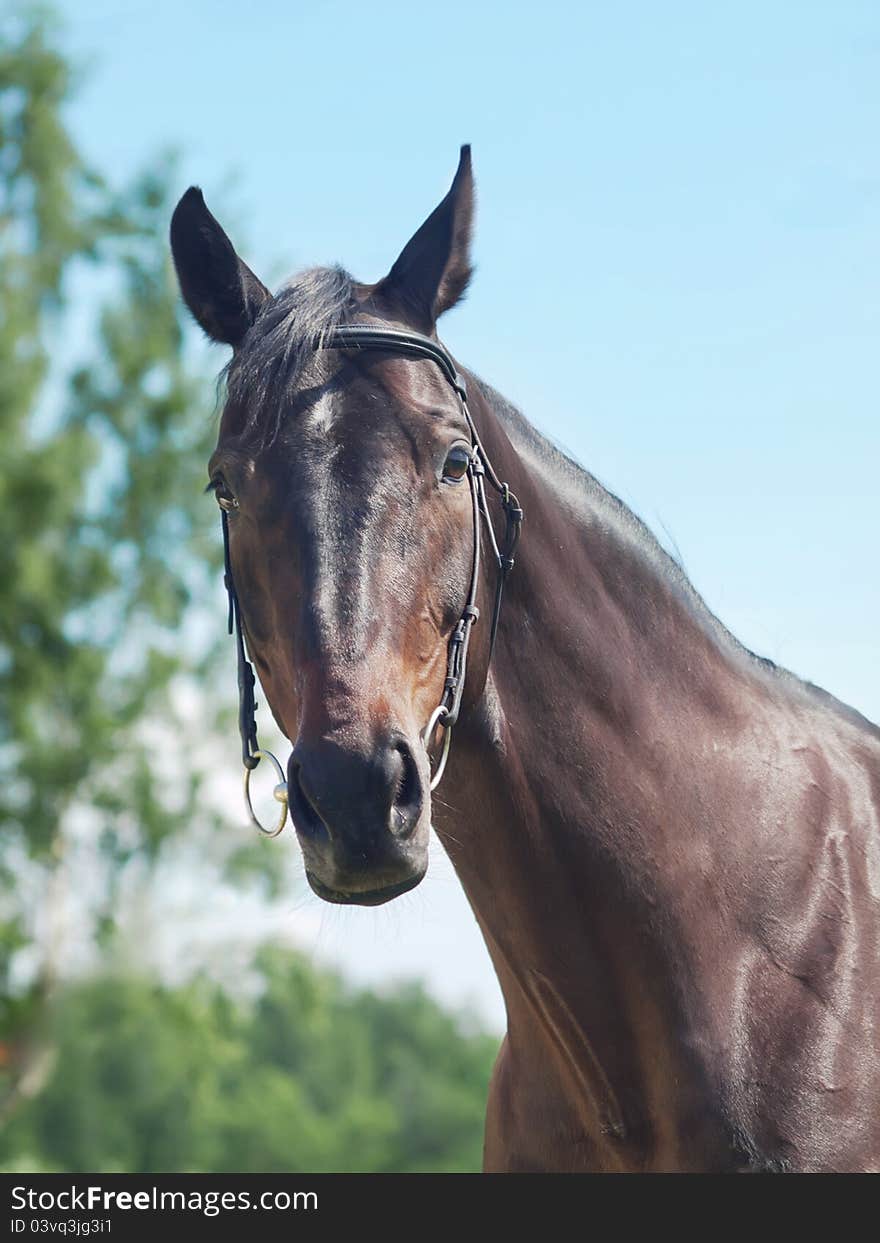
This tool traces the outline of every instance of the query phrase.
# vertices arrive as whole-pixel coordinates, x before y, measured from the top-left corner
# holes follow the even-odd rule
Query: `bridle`
[[[523,522],[523,511],[507,483],[500,481],[485,450],[470,413],[466,384],[443,344],[419,333],[373,325],[340,325],[326,332],[316,343],[316,349],[356,349],[379,350],[436,363],[456,393],[471,436],[471,454],[467,469],[473,516],[473,548],[471,577],[465,606],[449,640],[446,675],[441,700],[432,713],[421,737],[427,750],[439,725],[445,733],[438,766],[430,781],[430,789],[435,790],[444,773],[450,749],[452,730],[459,717],[467,670],[467,658],[472,628],[479,616],[477,604],[481,556],[480,519],[482,514],[497,572],[489,644],[488,663],[492,660],[505,582],[514,564],[514,555]],[[225,585],[228,595],[228,630],[236,639],[239,699],[239,730],[241,738],[245,801],[251,821],[261,833],[272,838],[282,832],[287,816],[287,787],[283,768],[273,753],[259,749],[256,725],[255,674],[247,656],[239,604],[231,568],[227,510],[220,510],[224,543]],[[278,778],[273,797],[282,805],[278,824],[267,830],[256,817],[250,798],[250,775],[264,757],[273,764]],[[502,544],[498,543],[488,506],[485,487],[486,480],[499,496],[507,524]]]
[[[465,606],[449,640],[444,691],[421,736],[427,750],[439,725],[445,731],[440,759],[429,785],[433,791],[443,777],[450,749],[452,728],[458,721],[467,670],[467,659],[472,627],[480,615],[476,602],[479,585],[481,551],[480,518],[482,514],[498,572],[491,621],[488,664],[494,650],[505,582],[514,564],[514,555],[523,522],[523,511],[507,483],[501,482],[484,448],[470,413],[466,384],[446,349],[437,341],[418,333],[370,325],[340,325],[328,331],[316,343],[316,349],[355,349],[380,350],[436,363],[458,396],[471,438],[471,456],[467,469],[473,516],[473,551],[471,577]],[[229,602],[228,629],[236,638],[239,699],[239,730],[241,738],[245,801],[251,821],[261,833],[272,838],[282,832],[287,816],[287,787],[283,768],[273,753],[259,749],[256,726],[255,674],[247,657],[240,608],[231,568],[227,512],[221,509],[224,548],[225,582]],[[265,756],[273,765],[279,780],[274,789],[274,798],[282,805],[278,824],[269,830],[262,825],[253,810],[249,787],[251,773]],[[498,494],[505,514],[506,529],[502,547],[497,540],[486,497],[485,480]]]

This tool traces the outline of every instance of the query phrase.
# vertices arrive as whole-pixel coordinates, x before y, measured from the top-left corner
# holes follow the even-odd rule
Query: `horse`
[[[743,647],[709,611],[681,569],[636,516],[486,383],[457,364],[437,336],[437,320],[461,299],[470,280],[474,185],[469,148],[464,147],[451,189],[376,284],[361,283],[339,268],[307,270],[273,295],[241,259],[195,186],[182,196],[171,221],[172,251],[183,299],[207,337],[232,347],[209,482],[223,513],[231,610],[238,628],[240,681],[252,658],[272,713],[293,748],[277,797],[287,799],[312,890],[330,903],[379,904],[413,888],[425,875],[431,823],[449,854],[482,932],[503,992],[508,1023],[489,1088],[484,1147],[485,1171],[708,1172],[865,1171],[880,1169],[880,730],[858,712]],[[242,712],[245,766],[259,762],[245,685]],[[516,558],[500,532],[525,517]],[[441,793],[433,796],[441,750],[447,761]]]

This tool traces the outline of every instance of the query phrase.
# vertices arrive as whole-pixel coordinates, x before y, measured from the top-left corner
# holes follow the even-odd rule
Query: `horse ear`
[[[449,192],[408,243],[378,289],[383,293],[397,297],[424,323],[431,328],[442,313],[452,307],[463,297],[472,274],[470,248],[474,209],[474,192],[470,145],[461,148],[459,165]]]
[[[197,322],[212,340],[237,347],[252,324],[265,300],[271,296],[268,290],[238,256],[225,232],[206,206],[201,190],[191,186],[177,204],[171,220],[170,235],[172,253],[183,298]]]

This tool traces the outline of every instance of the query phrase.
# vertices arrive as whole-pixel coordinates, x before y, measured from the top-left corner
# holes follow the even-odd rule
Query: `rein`
[[[440,759],[429,786],[434,791],[442,778],[450,750],[452,729],[458,720],[467,671],[467,658],[472,627],[479,617],[477,602],[481,556],[480,519],[482,515],[497,573],[490,632],[488,664],[494,650],[505,582],[514,564],[514,555],[521,531],[524,513],[507,483],[500,481],[484,448],[470,412],[466,385],[447,349],[437,341],[418,333],[370,325],[340,325],[324,334],[316,344],[316,349],[360,349],[385,351],[412,358],[429,360],[438,365],[458,397],[471,437],[471,458],[467,468],[473,515],[473,551],[471,577],[466,603],[449,641],[446,676],[441,701],[433,711],[421,736],[427,751],[438,725],[445,731]],[[245,800],[251,821],[263,835],[275,837],[283,830],[287,815],[287,789],[284,770],[275,755],[258,747],[256,723],[255,675],[246,652],[240,606],[233,579],[230,556],[228,514],[221,510],[224,551],[224,581],[228,596],[228,633],[235,634],[239,693],[239,732],[241,737]],[[264,757],[270,760],[279,778],[273,796],[282,806],[277,826],[267,830],[255,815],[249,792],[250,774]],[[487,502],[485,480],[498,493],[505,516],[506,527],[502,544],[498,542]]]

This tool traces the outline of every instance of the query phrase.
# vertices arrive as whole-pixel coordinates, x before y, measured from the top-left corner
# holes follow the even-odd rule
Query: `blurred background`
[[[241,811],[234,654],[226,636],[216,503],[202,493],[216,425],[216,376],[226,357],[184,322],[165,241],[175,199],[195,181],[251,266],[272,286],[303,265],[340,261],[362,280],[377,279],[449,186],[461,141],[473,142],[480,203],[473,293],[442,325],[447,345],[635,509],[675,554],[713,610],[747,644],[880,720],[878,521],[880,278],[880,11],[874,3],[664,4],[395,3],[72,0],[52,7],[0,8],[0,1169],[31,1170],[477,1170],[487,1083],[504,1020],[500,995],[473,918],[438,843],[427,880],[412,894],[378,910],[327,908],[307,891],[292,834],[255,842]],[[285,755],[263,708],[260,736]]]

